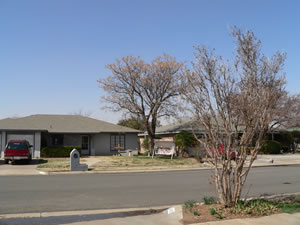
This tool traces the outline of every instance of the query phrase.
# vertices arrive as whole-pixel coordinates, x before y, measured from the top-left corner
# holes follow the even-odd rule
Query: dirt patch
[[[201,223],[213,221],[228,220],[232,219],[245,218],[252,218],[259,217],[263,216],[263,215],[253,212],[249,214],[245,212],[234,213],[232,208],[225,208],[223,207],[218,204],[206,205],[202,204],[200,205],[196,205],[191,208],[192,209],[186,210],[183,206],[183,218],[180,222],[185,225],[190,224],[197,223]],[[216,209],[217,212],[213,215],[211,215],[210,209],[212,208]],[[280,213],[280,210],[273,210],[272,214]],[[218,218],[218,213],[222,213],[220,217],[224,216],[224,218]]]

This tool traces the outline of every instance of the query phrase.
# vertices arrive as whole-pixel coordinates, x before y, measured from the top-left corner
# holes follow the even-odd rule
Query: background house
[[[9,140],[27,140],[33,147],[34,152],[32,157],[40,157],[40,151],[42,147],[51,146],[80,146],[82,150],[82,155],[112,155],[117,153],[116,147],[120,146],[122,150],[130,149],[135,150],[139,148],[137,134],[139,131],[137,130],[117,125],[99,120],[77,115],[34,115],[20,118],[11,118],[0,120],[0,149],[2,157],[6,145]]]
[[[156,128],[156,137],[160,138],[167,141],[174,141],[175,135],[183,131],[187,132],[194,133],[199,137],[205,133],[204,128],[198,123],[196,119],[186,119],[172,124]],[[265,135],[265,140],[272,140],[277,141],[281,144],[283,152],[290,152],[292,145],[294,145],[295,150],[300,149],[300,127],[295,127],[287,129],[285,125],[281,125],[273,129]],[[138,134],[139,138],[140,146],[140,152],[143,153],[147,151],[143,146],[144,139],[147,137],[147,132]],[[192,155],[199,150],[199,146],[194,147],[190,147],[188,150],[190,155]],[[242,135],[243,126],[240,126],[239,129]]]
[[[163,126],[157,128],[156,131],[155,135],[163,140],[169,141],[173,141],[174,143],[174,139],[175,135],[183,131],[184,131],[197,134],[197,136],[200,136],[205,132],[203,128],[199,127],[199,125],[196,121],[196,119],[192,119],[188,119],[182,120],[175,123]],[[147,137],[147,131],[146,133],[142,133],[138,134],[139,138],[140,146],[140,153],[144,153],[147,151],[143,146],[144,139]],[[193,147],[195,148],[190,147],[189,150],[191,156],[193,151],[198,149],[200,147]]]

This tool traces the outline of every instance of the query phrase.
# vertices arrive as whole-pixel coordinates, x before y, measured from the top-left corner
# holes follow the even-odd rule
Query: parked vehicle
[[[217,150],[219,155],[221,158],[225,158],[227,161],[227,150],[226,152],[223,144],[217,149],[219,150]],[[230,159],[232,160],[236,160],[238,157],[238,152],[234,150],[232,150],[230,154]],[[212,149],[209,155],[211,157],[213,157],[215,153]]]
[[[30,145],[28,141],[24,140],[11,140],[13,141],[9,141],[4,152],[4,156],[5,164],[8,164],[10,160],[12,162],[19,160],[26,160],[27,164],[28,163],[31,161],[32,157],[32,145]]]

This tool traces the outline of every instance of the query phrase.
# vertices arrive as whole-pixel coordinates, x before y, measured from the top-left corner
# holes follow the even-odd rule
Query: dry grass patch
[[[43,160],[41,160],[41,164],[38,165],[37,168],[44,171],[53,171],[51,172],[60,171],[70,171],[70,159],[68,158],[43,158]],[[84,162],[86,161],[85,159],[81,159],[80,162]]]
[[[172,168],[198,168],[203,166],[195,159],[193,158],[176,158],[170,159],[170,157],[162,156],[155,156],[154,158],[145,156],[135,156],[131,157],[119,156],[102,156],[97,158],[101,161],[91,166],[93,170],[119,170],[142,169],[149,169]]]
[[[152,160],[152,157],[142,156],[134,156],[130,157],[124,156],[92,156],[100,161],[88,167],[90,170],[99,171],[112,171],[135,170],[156,170],[165,169],[188,168],[199,168],[204,166],[193,158],[174,158],[171,160],[169,156],[155,156]],[[37,168],[44,171],[50,171],[54,172],[65,171],[70,171],[70,158],[45,158]],[[89,160],[81,157],[81,163],[83,163]]]

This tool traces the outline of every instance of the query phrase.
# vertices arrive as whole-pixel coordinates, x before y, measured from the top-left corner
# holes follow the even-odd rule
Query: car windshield
[[[8,142],[7,149],[21,150],[28,149],[28,147],[26,143],[22,142],[10,142],[9,144]]]

